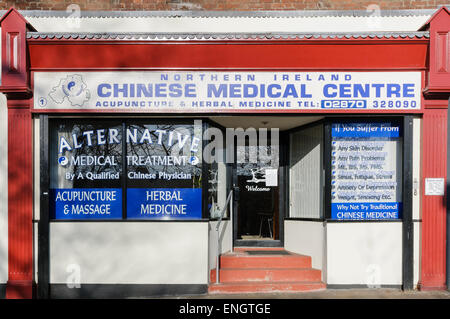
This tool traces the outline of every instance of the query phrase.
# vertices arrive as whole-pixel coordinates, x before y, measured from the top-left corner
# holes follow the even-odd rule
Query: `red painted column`
[[[32,172],[33,158],[32,135],[32,119],[30,110],[31,98],[27,52],[26,33],[34,29],[16,9],[12,8],[0,18],[2,63],[1,68],[2,73],[0,91],[6,94],[8,111],[8,245],[8,280],[6,290],[6,298],[16,299],[21,298],[33,298],[33,227],[32,223],[33,205],[33,176]]]
[[[447,166],[447,117],[448,99],[450,95],[450,57],[449,53],[450,43],[450,11],[444,7],[440,7],[432,16],[419,30],[429,30],[430,40],[428,60],[429,67],[426,78],[426,86],[423,91],[425,98],[422,138],[422,221],[421,276],[419,286],[422,290],[446,289],[446,230],[446,196],[432,195],[425,195],[425,178],[443,178],[446,186]]]
[[[434,290],[446,288],[446,200],[445,196],[430,196],[425,195],[425,178],[444,178],[446,181],[447,169],[447,109],[441,108],[439,109],[426,109],[423,118],[423,122],[422,141],[423,145],[422,152],[422,183],[423,187],[422,200],[422,240],[421,263],[421,276],[419,286],[421,290]]]
[[[32,161],[33,154],[32,147],[32,125],[31,116],[28,99],[22,100],[16,100],[8,99],[8,230],[8,246],[9,250],[8,257],[8,279],[6,293],[6,298],[10,299],[25,298],[32,298],[33,286],[33,228],[32,221],[33,203],[32,182],[33,184]]]

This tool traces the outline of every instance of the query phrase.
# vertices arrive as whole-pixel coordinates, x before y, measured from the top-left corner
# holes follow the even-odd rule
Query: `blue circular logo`
[[[67,165],[69,161],[68,160],[65,156],[61,156],[58,160],[58,161],[61,166],[65,166]]]
[[[191,156],[189,160],[189,161],[191,165],[195,165],[198,164],[199,161],[197,157],[195,156]]]
[[[64,92],[66,96],[73,97],[79,96],[83,91],[83,88],[82,81],[78,79],[74,79],[72,80],[67,82],[62,85],[63,92]]]
[[[70,81],[67,85],[68,90],[71,91],[72,89],[76,84],[76,82],[74,81]]]
[[[42,96],[39,100],[39,105],[42,107],[46,106],[47,102],[47,99],[43,97]]]

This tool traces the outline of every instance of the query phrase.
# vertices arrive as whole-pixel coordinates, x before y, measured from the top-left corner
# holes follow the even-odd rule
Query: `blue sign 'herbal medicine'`
[[[202,195],[202,189],[198,188],[159,189],[133,188],[127,189],[127,218],[151,218],[166,219],[177,218],[198,219],[202,217],[202,207],[201,203]]]

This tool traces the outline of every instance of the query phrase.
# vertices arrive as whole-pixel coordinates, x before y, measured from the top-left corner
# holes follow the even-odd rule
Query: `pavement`
[[[319,291],[307,292],[286,293],[284,292],[262,293],[222,294],[188,295],[180,296],[162,297],[160,298],[175,299],[450,299],[450,291],[420,291],[416,290],[410,291],[403,291],[400,289],[387,288],[369,289],[328,289]]]

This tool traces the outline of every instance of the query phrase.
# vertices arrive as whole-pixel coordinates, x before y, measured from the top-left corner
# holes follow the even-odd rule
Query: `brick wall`
[[[383,1],[367,0],[321,0],[317,1],[309,0],[81,0],[77,1],[73,0],[19,0],[15,1],[9,0],[0,0],[0,9],[7,9],[13,6],[14,7],[21,10],[65,10],[71,4],[78,4],[82,10],[189,10],[236,10],[247,11],[270,10],[365,10],[370,4],[376,4],[383,10],[408,9],[433,9],[445,4],[450,4],[450,0],[387,0]]]

